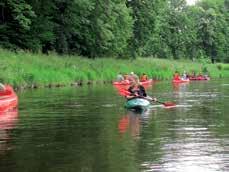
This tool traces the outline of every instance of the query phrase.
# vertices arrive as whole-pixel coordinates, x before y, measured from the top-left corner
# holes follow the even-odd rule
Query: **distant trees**
[[[32,20],[36,15],[32,9],[32,7],[23,0],[19,1],[15,0],[3,0],[0,4],[0,45],[4,47],[13,49],[19,47],[25,49],[30,49],[30,48],[26,43],[26,34],[31,28]]]
[[[85,0],[54,0],[50,1],[44,0],[2,0],[0,3],[0,46],[4,48],[13,49],[23,49],[35,52],[40,51],[47,53],[50,51],[55,51],[61,54],[76,54],[88,57],[104,57],[109,56],[130,57],[143,56],[163,58],[175,58],[173,59],[188,58],[192,59],[201,58],[210,58],[212,62],[216,61],[229,62],[229,0],[204,0],[200,1],[194,6],[187,6],[186,0]]]

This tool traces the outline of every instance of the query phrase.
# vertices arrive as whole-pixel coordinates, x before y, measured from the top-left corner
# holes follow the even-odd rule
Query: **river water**
[[[143,113],[129,111],[124,108],[125,99],[119,95],[113,85],[97,85],[52,89],[28,90],[18,93],[20,103],[18,111],[1,114],[0,119],[0,172],[136,172],[140,171],[175,172],[224,172],[229,171],[229,80],[218,80],[216,81],[198,82],[198,81],[187,84],[173,85],[169,82],[159,82],[155,83],[147,89],[148,94],[156,97],[162,101],[174,101],[178,106],[168,109],[159,104],[152,104],[148,110]]]

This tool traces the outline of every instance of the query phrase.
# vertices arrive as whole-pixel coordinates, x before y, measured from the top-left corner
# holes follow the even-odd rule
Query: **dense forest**
[[[27,51],[48,53],[53,51],[62,54],[74,54],[91,58],[98,57],[107,57],[134,58],[137,56],[176,59],[188,59],[207,58],[213,62],[229,62],[229,0],[201,0],[193,6],[188,6],[185,0],[0,0],[0,47],[16,51],[22,49]]]

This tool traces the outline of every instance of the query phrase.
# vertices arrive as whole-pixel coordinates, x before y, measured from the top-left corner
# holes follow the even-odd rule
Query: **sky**
[[[188,5],[192,5],[198,0],[186,0]]]

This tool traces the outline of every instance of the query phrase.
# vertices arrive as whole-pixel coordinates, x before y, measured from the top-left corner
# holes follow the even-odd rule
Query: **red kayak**
[[[191,80],[187,79],[173,79],[172,82],[175,83],[187,83]]]
[[[122,81],[117,81],[113,82],[113,85],[130,85],[130,81],[128,80],[124,80]]]
[[[152,84],[153,80],[151,79],[148,80],[139,82],[143,85]]]
[[[9,85],[5,85],[5,90],[2,91],[1,89],[0,94],[0,112],[4,112],[8,111],[12,109],[15,109],[18,105],[18,98],[12,87]]]
[[[197,76],[193,77],[189,77],[190,80],[198,81],[203,80],[210,80],[210,77],[204,76]]]
[[[114,82],[113,81],[113,85],[130,85],[131,84],[129,80],[123,80],[125,81],[116,82],[118,81]],[[145,85],[150,84],[154,81],[151,79],[148,80],[140,82],[140,84]]]

